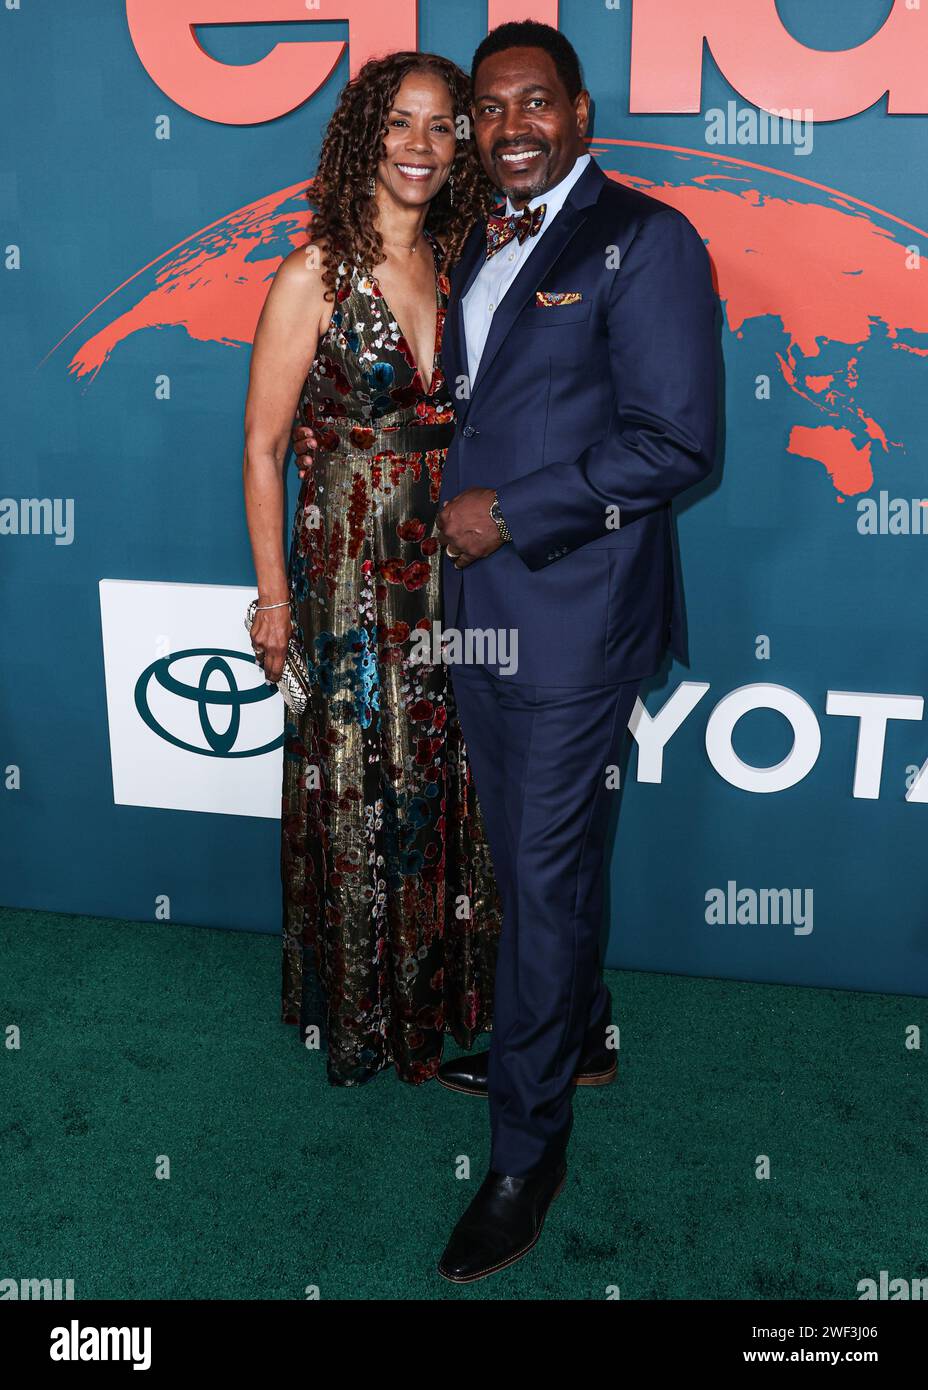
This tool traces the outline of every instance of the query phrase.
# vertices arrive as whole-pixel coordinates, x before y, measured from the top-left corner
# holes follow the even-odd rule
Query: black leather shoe
[[[490,1170],[454,1230],[438,1264],[438,1271],[448,1280],[461,1283],[474,1281],[506,1268],[531,1250],[540,1236],[548,1208],[563,1187],[567,1172],[565,1159],[524,1176],[509,1176]]]
[[[450,1089],[467,1094],[486,1098],[488,1094],[488,1051],[471,1054],[465,1054],[442,1064],[437,1073],[437,1078],[441,1084]],[[580,1086],[596,1086],[608,1084],[615,1079],[617,1072],[617,1053],[600,1043],[581,1054],[578,1070],[574,1078],[574,1084]]]

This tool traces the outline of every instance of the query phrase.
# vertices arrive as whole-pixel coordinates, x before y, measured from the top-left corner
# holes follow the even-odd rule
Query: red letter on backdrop
[[[558,27],[558,0],[488,0],[488,28],[492,29],[504,23],[530,19],[546,23],[554,27]]]
[[[928,101],[923,75],[928,49],[925,10],[909,7],[897,0],[879,31],[859,47],[841,51],[817,51],[800,44],[784,28],[774,0],[635,0],[632,11],[632,75],[630,93],[630,112],[698,112],[701,108],[702,45],[705,39],[723,76],[749,102],[769,111],[810,109],[815,121],[839,120],[866,110],[889,91],[888,111],[892,114],[928,114]]]
[[[224,64],[208,56],[199,44],[196,27],[211,24],[247,24],[316,20],[348,20],[350,65],[353,76],[367,59],[397,49],[417,49],[417,0],[251,0],[127,0],[126,11],[131,40],[148,75],[178,105],[205,119],[228,124],[252,124],[276,119],[300,105],[323,86],[345,49],[341,41],[312,40],[309,29],[296,30],[294,41],[279,43],[261,60],[246,66]]]
[[[127,19],[131,38],[142,64],[156,85],[180,106],[205,119],[228,124],[254,124],[275,119],[300,105],[323,86],[343,53],[344,43],[303,37],[276,45],[266,57],[248,66],[228,65],[210,58],[199,45],[196,26],[215,24],[248,24],[316,20],[348,20],[350,71],[353,76],[368,58],[401,49],[418,49],[417,0],[280,0],[127,0]],[[488,0],[489,28],[514,20],[533,18],[558,26],[558,0]]]

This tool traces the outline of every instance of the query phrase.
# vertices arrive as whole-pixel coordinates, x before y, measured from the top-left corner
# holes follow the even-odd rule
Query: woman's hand
[[[256,661],[263,669],[266,681],[276,685],[282,674],[292,627],[288,605],[256,612],[250,633]]]
[[[296,457],[296,461],[299,477],[304,480],[312,470],[313,462],[313,454],[318,445],[315,435],[309,427],[301,425],[295,427],[292,433],[291,443]]]

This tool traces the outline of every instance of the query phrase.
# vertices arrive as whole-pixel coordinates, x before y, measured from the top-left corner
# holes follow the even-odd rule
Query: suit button
[[[465,437],[469,438],[474,436],[478,432],[473,426],[468,424],[464,427],[462,432]]]

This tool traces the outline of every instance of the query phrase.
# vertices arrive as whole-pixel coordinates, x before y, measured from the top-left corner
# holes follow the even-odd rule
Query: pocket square
[[[558,307],[582,302],[582,294],[578,292],[560,292],[536,291],[536,304],[541,307]]]

